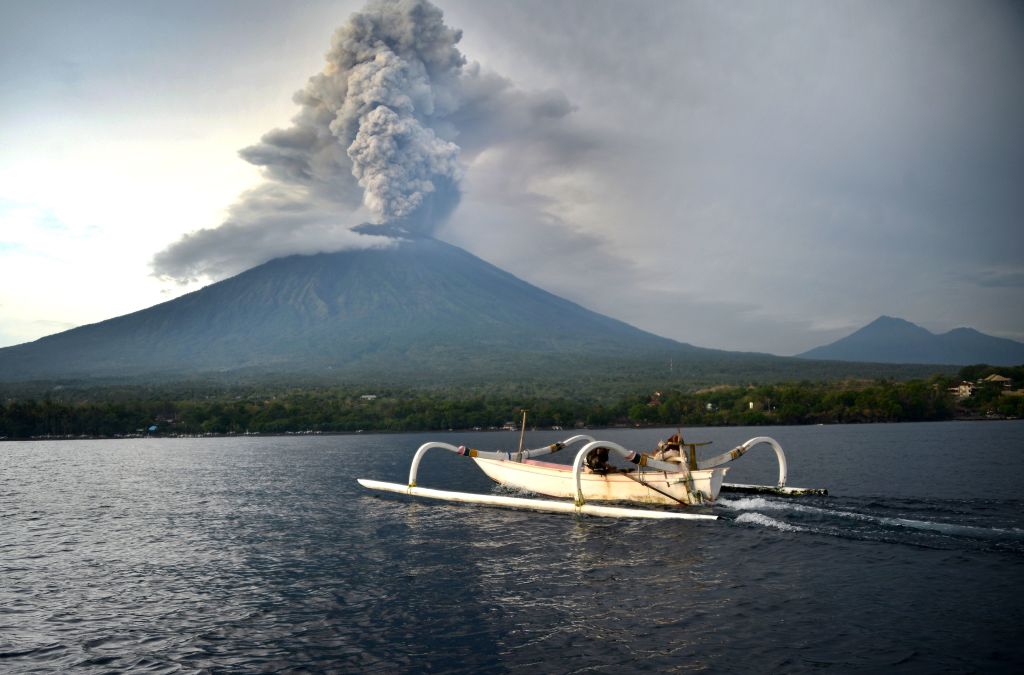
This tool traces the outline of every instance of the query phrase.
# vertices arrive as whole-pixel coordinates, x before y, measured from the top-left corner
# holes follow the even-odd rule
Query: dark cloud
[[[527,145],[521,153],[489,154],[469,167],[464,205],[442,233],[524,277],[591,306],[678,339],[718,346],[796,353],[823,343],[886,313],[902,316],[939,330],[966,323],[1007,336],[1024,332],[1018,308],[1024,301],[1011,276],[953,285],[951,270],[1014,269],[1024,253],[1024,190],[1024,125],[1024,86],[1018,74],[1024,61],[1024,14],[1012,3],[905,2],[821,3],[657,3],[650,12],[628,11],[616,2],[560,3],[524,0],[517,11],[453,0],[449,12],[466,29],[467,43],[484,34],[494,63],[514,79],[558,87],[577,105],[573,134],[592,145],[582,162],[563,161],[562,154]],[[520,230],[531,245],[512,246],[504,234],[489,239],[465,220],[480,183],[501,183],[506,207],[516,204]],[[657,296],[670,311],[642,313],[628,297]],[[565,233],[585,232],[592,244],[575,248],[572,236],[552,237],[555,213]],[[490,216],[482,205],[474,210],[482,220]]]
[[[1018,265],[1024,251],[1024,193],[1019,187],[1024,165],[1024,90],[1019,75],[1024,58],[1023,14],[1014,3],[905,2],[817,3],[654,3],[647,12],[604,0],[583,3],[524,0],[514,5],[447,0],[446,15],[466,36],[432,19],[419,34],[402,18],[372,8],[361,13],[351,39],[334,40],[326,69],[295,97],[300,109],[292,126],[271,132],[241,153],[275,185],[296,189],[309,225],[281,203],[235,210],[220,236],[204,230],[162,253],[157,268],[172,276],[220,276],[251,262],[311,246],[368,245],[372,239],[347,240],[347,228],[365,219],[396,220],[407,229],[424,228],[559,294],[663,334],[702,345],[796,353],[829,341],[881,314],[899,315],[938,331],[966,323],[1007,336],[1022,334]],[[413,150],[404,164],[380,148],[355,154],[366,164],[357,169],[349,152],[369,101],[385,101],[396,116],[380,126]],[[391,34],[386,49],[408,64],[414,51],[423,67],[369,59],[361,36]],[[382,93],[349,97],[348,75],[355,70]],[[464,58],[456,45],[502,74],[497,75]],[[248,227],[265,234],[246,242]],[[418,3],[393,3],[394,8],[427,7]]]

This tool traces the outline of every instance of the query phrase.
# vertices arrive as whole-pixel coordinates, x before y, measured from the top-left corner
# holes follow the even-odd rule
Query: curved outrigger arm
[[[420,462],[427,451],[433,448],[442,448],[466,457],[478,457],[488,459],[514,461],[520,462],[531,457],[554,453],[566,447],[582,441],[594,442],[594,438],[583,434],[573,436],[563,441],[539,448],[517,452],[493,451],[483,451],[463,446],[455,446],[451,444],[442,442],[426,442],[418,448],[411,463],[408,482],[408,487],[416,487],[416,479]]]
[[[593,448],[607,448],[632,463],[671,473],[679,473],[687,479],[689,478],[689,470],[684,463],[673,463],[657,460],[648,455],[631,451],[615,443],[607,441],[591,441],[581,448],[574,459],[573,468],[573,480],[576,486],[576,495],[575,502],[578,507],[584,503],[581,478],[582,466],[586,456]]]
[[[784,488],[787,478],[787,464],[785,455],[779,443],[769,437],[756,437],[747,441],[728,452],[709,458],[697,461],[697,469],[710,469],[727,463],[741,456],[754,447],[762,443],[770,445],[774,450],[778,460],[779,468],[779,477],[776,488]]]
[[[519,453],[513,453],[513,461],[520,461],[534,457],[558,452],[567,447],[582,441],[592,442],[596,440],[589,435],[579,434],[571,437],[563,441],[556,442],[550,445],[539,448],[529,450],[525,450]]]

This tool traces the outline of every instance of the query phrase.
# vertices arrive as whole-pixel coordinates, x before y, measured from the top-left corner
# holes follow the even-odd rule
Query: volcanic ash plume
[[[377,223],[389,223],[388,232],[428,236],[446,220],[459,201],[460,151],[469,155],[543,129],[546,122],[566,116],[572,108],[561,92],[523,93],[499,76],[482,73],[477,63],[469,66],[457,47],[462,32],[445,26],[441,11],[425,0],[376,0],[334,33],[323,71],[313,76],[293,98],[300,107],[289,128],[268,131],[257,144],[240,151],[242,158],[262,168],[266,183],[242,195],[229,210],[229,220],[214,228],[191,233],[154,257],[155,274],[180,280],[222,276],[280,255],[387,245],[392,241],[359,233],[349,228],[367,218],[356,213],[363,205]]]
[[[244,159],[267,168],[268,174],[279,180],[313,180],[320,191],[336,191],[338,182],[356,181],[362,189],[362,202],[382,222],[400,220],[404,228],[428,234],[457,202],[459,147],[436,131],[458,107],[461,69],[466,61],[455,46],[462,34],[445,26],[439,9],[422,0],[401,0],[371,4],[335,33],[324,71],[311,79],[295,99],[302,107],[289,130],[267,133],[259,144],[241,152]]]

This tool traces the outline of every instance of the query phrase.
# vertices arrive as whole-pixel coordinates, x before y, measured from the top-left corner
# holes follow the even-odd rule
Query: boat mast
[[[527,413],[527,409],[521,409],[522,415],[521,428],[521,432],[519,442],[517,457],[517,461],[521,461],[522,454],[524,450],[524,440],[526,423]]]

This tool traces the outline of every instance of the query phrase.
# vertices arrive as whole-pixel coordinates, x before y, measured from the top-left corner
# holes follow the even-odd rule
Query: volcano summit
[[[620,367],[665,368],[671,359],[713,358],[726,353],[702,349],[662,338],[586,309],[529,284],[456,247],[432,238],[395,239],[392,247],[279,258],[176,299],[134,313],[52,335],[30,343],[0,349],[0,380],[111,378],[150,376],[178,377],[220,373],[297,375],[409,380],[478,378],[512,374],[612,372]]]

